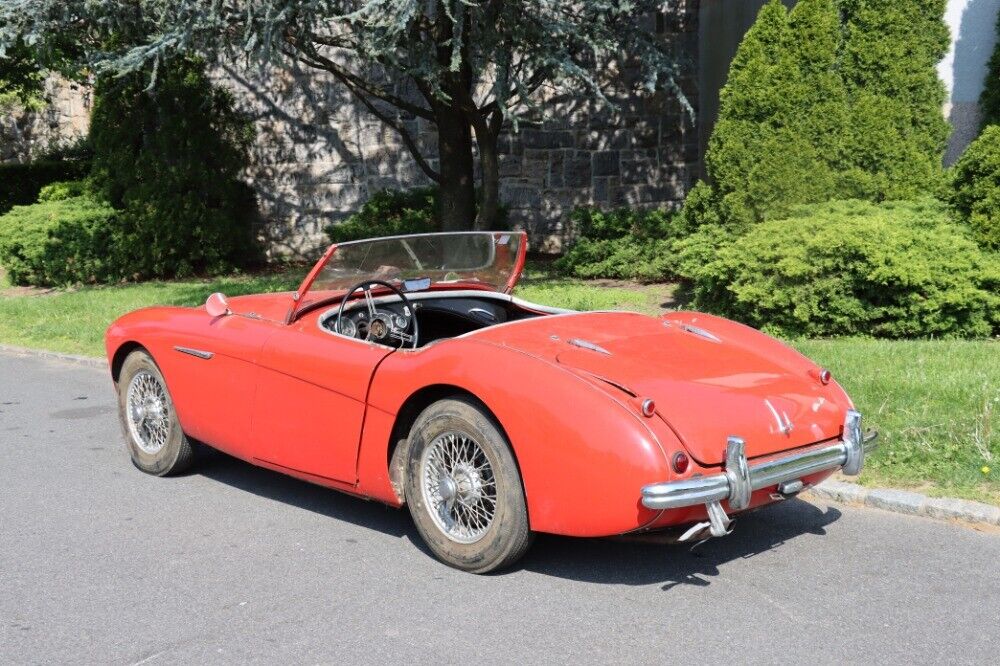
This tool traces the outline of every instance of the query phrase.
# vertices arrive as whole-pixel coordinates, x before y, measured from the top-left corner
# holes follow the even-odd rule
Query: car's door
[[[256,457],[265,462],[292,470],[349,484],[356,483],[357,456],[369,385],[375,368],[393,349],[333,334],[320,329],[313,314],[295,322],[268,339],[260,357],[253,420]]]

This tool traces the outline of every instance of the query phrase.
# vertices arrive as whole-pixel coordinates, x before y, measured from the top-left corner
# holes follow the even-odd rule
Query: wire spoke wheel
[[[150,354],[145,349],[136,349],[129,353],[122,363],[116,381],[117,400],[120,423],[127,450],[133,464],[142,471],[157,476],[165,476],[182,472],[189,468],[194,460],[194,448],[181,428],[167,383]]]
[[[462,433],[451,431],[439,435],[425,449],[421,458],[420,481],[424,502],[435,525],[451,540],[465,544],[475,543],[485,536],[493,522],[497,508],[497,486],[492,464],[484,451],[473,439]]]
[[[166,445],[169,435],[170,417],[166,392],[157,377],[147,370],[140,370],[133,377],[128,387],[126,402],[126,414],[129,431],[136,445],[145,453],[156,454]]]

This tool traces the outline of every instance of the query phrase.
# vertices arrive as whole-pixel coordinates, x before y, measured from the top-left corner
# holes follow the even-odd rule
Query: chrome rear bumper
[[[861,414],[850,409],[846,415],[842,438],[834,443],[783,456],[773,457],[751,465],[746,459],[744,441],[738,437],[730,437],[727,442],[726,461],[722,473],[648,485],[642,488],[642,504],[647,508],[657,510],[682,508],[702,504],[708,505],[712,536],[726,534],[729,522],[719,503],[727,500],[731,510],[738,511],[746,508],[754,491],[785,484],[796,492],[803,487],[794,483],[811,474],[841,468],[846,475],[857,475],[863,467],[865,454],[875,448],[877,432],[861,433]]]

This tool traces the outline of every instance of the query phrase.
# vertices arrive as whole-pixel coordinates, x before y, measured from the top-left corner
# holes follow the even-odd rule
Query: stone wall
[[[979,135],[981,116],[979,101],[987,75],[987,63],[996,44],[996,21],[1000,5],[1000,0],[948,0],[945,17],[951,34],[951,45],[948,53],[938,67],[938,72],[946,87],[948,94],[945,111],[953,130],[949,140],[945,158],[946,166],[954,163],[972,140]]]
[[[539,124],[526,123],[500,139],[501,199],[509,209],[511,223],[529,231],[532,251],[559,252],[575,231],[568,223],[569,214],[576,206],[591,205],[602,207],[678,207],[697,176],[700,155],[698,147],[696,65],[698,58],[698,0],[674,2],[675,11],[651,19],[648,28],[657,32],[677,58],[681,68],[680,84],[691,107],[685,110],[676,96],[661,92],[653,94],[632,94],[639,72],[636,67],[610,65],[604,76],[619,82],[618,92],[609,95],[611,105],[588,99],[554,98],[546,99],[546,118]]]
[[[264,222],[263,233],[272,254],[303,258],[310,258],[327,243],[322,229],[351,213],[379,189],[410,187],[427,183],[394,132],[366,111],[343,87],[323,72],[296,70],[245,71],[227,68],[216,72],[216,81],[232,90],[240,107],[252,117],[257,134],[246,176],[257,192]],[[415,127],[411,128],[426,142],[432,135]]]

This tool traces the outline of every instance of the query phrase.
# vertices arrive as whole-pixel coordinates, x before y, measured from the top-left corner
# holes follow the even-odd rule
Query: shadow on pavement
[[[587,582],[634,585],[645,585],[663,582],[662,589],[666,591],[681,585],[709,586],[712,578],[719,575],[719,567],[730,561],[749,558],[777,547],[802,534],[826,535],[826,527],[840,518],[842,512],[830,506],[825,510],[801,500],[793,499],[763,508],[736,519],[734,531],[728,536],[707,541],[693,549],[686,545],[665,545],[593,539],[579,539],[540,535],[522,563],[524,569],[548,575]]]
[[[369,501],[293,478],[277,472],[258,467],[207,447],[198,446],[198,460],[191,473],[199,475],[258,496],[277,501],[302,509],[398,537],[406,537],[424,547],[407,511],[398,510],[375,501]]]
[[[793,499],[749,513],[737,519],[733,533],[721,539],[712,539],[693,549],[685,545],[665,545],[606,539],[589,539],[539,535],[518,569],[584,582],[635,585],[661,584],[664,591],[683,585],[708,586],[725,562],[749,558],[777,547],[802,534],[825,535],[827,526],[841,518],[841,512],[831,506],[825,510],[798,499]],[[431,556],[416,530],[407,512],[324,488],[255,466],[214,450],[200,447],[194,473],[256,495],[397,537],[405,537],[427,555]]]

